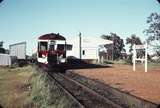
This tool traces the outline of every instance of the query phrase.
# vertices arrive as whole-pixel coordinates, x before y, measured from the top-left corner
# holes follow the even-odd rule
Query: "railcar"
[[[42,64],[49,67],[54,68],[58,66],[60,66],[65,63],[66,63],[66,38],[58,33],[59,34],[51,33],[50,34],[46,34],[39,37],[38,39],[38,43],[37,58],[38,63]]]

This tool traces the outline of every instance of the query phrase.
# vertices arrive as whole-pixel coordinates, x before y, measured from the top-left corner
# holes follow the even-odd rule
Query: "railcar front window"
[[[54,45],[50,45],[49,50],[54,51],[55,50],[55,46]]]
[[[55,41],[50,41],[49,49],[50,51],[54,51],[55,49]]]
[[[47,46],[48,46],[47,42],[40,42],[40,51],[46,51],[47,50]]]

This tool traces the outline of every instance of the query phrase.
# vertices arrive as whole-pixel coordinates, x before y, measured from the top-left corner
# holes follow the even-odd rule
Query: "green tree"
[[[138,37],[134,34],[132,34],[131,37],[126,38],[126,44],[130,44],[129,48],[129,52],[132,52],[133,49],[133,46],[134,44],[137,45],[143,44],[142,43],[139,37]],[[134,54],[131,53],[128,57],[126,63],[132,64],[132,55]],[[142,50],[138,50],[137,54],[139,54],[136,56],[140,56],[144,55],[144,51]]]
[[[144,30],[144,34],[145,32],[148,37],[147,40],[148,44],[152,46],[155,50],[156,52],[160,53],[160,14],[156,13],[151,13],[149,17],[147,19],[147,23],[149,24],[149,28]]]
[[[113,41],[113,44],[107,45],[105,45],[106,48],[108,53],[110,56],[113,55],[113,60],[114,60],[118,59],[122,57],[122,53],[120,52],[125,51],[124,46],[125,46],[123,41],[124,40],[119,37],[121,36],[119,36],[115,33],[111,33],[108,35],[104,35],[100,36],[104,39],[105,39]]]
[[[2,1],[4,0],[0,0],[0,4]]]
[[[142,43],[139,37],[138,37],[134,34],[132,34],[130,38],[129,36],[126,40],[126,44],[130,44],[130,45],[129,49],[130,47],[129,52],[130,52],[134,49],[132,48],[134,44],[137,45],[143,44]]]

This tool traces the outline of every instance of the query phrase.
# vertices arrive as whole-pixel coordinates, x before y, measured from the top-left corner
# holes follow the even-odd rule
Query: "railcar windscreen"
[[[50,51],[54,51],[55,49],[55,45],[50,45],[49,48]]]
[[[40,42],[39,45],[39,51],[47,51],[48,50],[48,46],[47,48],[48,44],[47,42]]]

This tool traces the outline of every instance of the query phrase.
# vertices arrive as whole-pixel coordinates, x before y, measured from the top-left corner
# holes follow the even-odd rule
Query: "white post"
[[[136,60],[135,62],[136,57],[136,53],[135,44],[133,46],[133,59],[132,57],[133,65],[133,71],[135,71],[135,64]]]
[[[104,63],[104,57],[102,55],[101,59],[101,63]]]
[[[97,48],[96,53],[97,59],[98,61],[96,62],[100,63],[100,59],[99,52],[99,48]]]
[[[145,72],[147,72],[147,48],[148,46],[146,42],[145,49]]]

